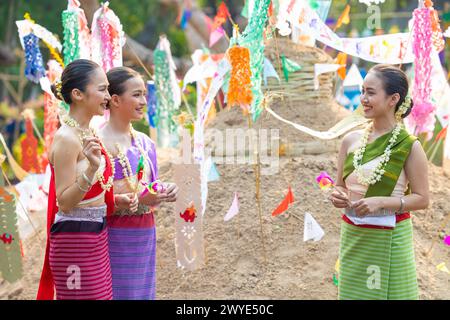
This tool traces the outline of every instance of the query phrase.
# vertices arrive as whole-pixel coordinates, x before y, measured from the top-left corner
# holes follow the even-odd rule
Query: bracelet
[[[400,202],[401,204],[398,212],[399,214],[403,213],[403,210],[405,202],[402,196],[400,199]]]
[[[83,172],[82,175],[83,179],[87,182],[89,188],[90,187],[92,186],[92,183],[87,176],[85,172]]]
[[[83,189],[79,183],[77,179],[76,183],[77,187],[83,192],[86,193],[89,191],[89,187],[88,189]]]

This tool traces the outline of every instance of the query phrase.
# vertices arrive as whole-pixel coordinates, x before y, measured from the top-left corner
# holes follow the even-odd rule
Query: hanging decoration
[[[228,49],[227,56],[231,66],[231,74],[227,97],[228,106],[240,105],[245,113],[249,113],[249,108],[252,102],[253,98],[251,78],[252,73],[250,69],[250,52],[248,48],[237,46],[235,46]]]
[[[78,18],[76,12],[66,10],[62,12],[62,19],[64,39],[63,53],[64,55],[64,64],[67,65],[71,62],[79,58],[80,56],[79,37],[78,22]]]
[[[41,173],[40,167],[38,161],[37,149],[38,147],[38,142],[33,133],[32,119],[26,116],[25,120],[25,124],[26,128],[25,133],[25,139],[21,141],[22,166],[25,171],[32,173]]]
[[[412,33],[413,39],[413,49],[415,57],[414,70],[414,79],[413,94],[414,108],[412,109],[411,116],[405,120],[413,124],[414,130],[414,134],[427,133],[428,139],[431,138],[435,122],[435,107],[431,102],[431,78],[432,66],[431,62],[432,46],[432,39],[431,12],[430,8],[425,7],[423,8],[415,9],[413,13],[414,21]]]
[[[109,7],[109,3],[107,0],[94,14],[92,25],[92,41],[91,45],[92,49],[92,60],[98,63],[103,69],[106,72],[115,67],[119,67],[123,65],[122,52],[122,48],[125,43],[125,35],[123,31],[123,28],[118,17]]]
[[[250,111],[252,116],[252,120],[256,121],[259,117],[263,109],[262,106],[263,95],[261,87],[263,67],[264,65],[264,51],[265,47],[264,42],[264,33],[265,27],[268,17],[267,13],[270,4],[270,0],[261,0],[254,3],[254,7],[251,13],[247,26],[242,34],[238,39],[239,45],[248,48],[250,52],[251,80],[251,88],[253,96],[252,103]]]
[[[156,128],[156,124],[158,123],[157,114],[157,94],[155,85],[154,81],[147,81],[147,109],[148,119],[149,123],[152,128]]]
[[[20,239],[17,227],[16,202],[16,197],[7,191],[2,182],[0,185],[0,271],[2,278],[11,283],[13,283],[22,278],[23,271],[22,264],[22,257],[20,245]],[[3,181],[3,176],[0,180],[0,182]],[[3,169],[1,174],[4,174]]]
[[[235,192],[234,198],[232,203],[227,213],[224,217],[224,220],[225,222],[230,220],[239,213],[239,205],[238,194],[239,193]]]
[[[281,55],[283,74],[286,81],[287,83],[289,79],[289,74],[300,70],[303,68],[295,62],[289,59],[283,54]]]
[[[274,217],[288,210],[290,204],[294,203],[294,196],[292,192],[290,185],[288,188],[288,191],[284,199],[272,213],[271,215]]]
[[[24,37],[25,62],[26,62],[25,72],[25,76],[31,81],[38,84],[40,79],[45,76],[45,71],[42,55],[40,51],[38,41],[39,43],[39,38],[32,33],[30,33]]]

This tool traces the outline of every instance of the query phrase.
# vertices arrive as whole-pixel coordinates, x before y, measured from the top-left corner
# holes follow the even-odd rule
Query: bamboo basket
[[[328,103],[332,101],[334,97],[333,93],[335,84],[336,72],[325,73],[319,76],[319,89],[315,90],[314,85],[314,64],[319,63],[334,63],[333,59],[322,50],[314,47],[310,47],[295,43],[288,38],[274,38],[266,45],[265,54],[272,64],[280,77],[280,82],[275,78],[271,77],[267,79],[267,87],[262,83],[262,88],[263,92],[270,91],[281,91],[289,94],[287,98],[292,104],[301,103]],[[281,57],[282,54],[299,64],[303,69],[289,74],[289,80],[287,83],[282,72]]]

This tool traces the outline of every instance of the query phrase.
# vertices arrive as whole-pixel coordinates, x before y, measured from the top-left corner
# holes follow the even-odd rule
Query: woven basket
[[[301,102],[304,103],[329,103],[333,98],[334,84],[336,72],[331,72],[323,74],[319,76],[319,89],[315,90],[314,85],[314,65],[317,63],[334,63],[333,59],[322,50],[314,47],[310,47],[295,43],[288,38],[273,38],[266,46],[265,55],[271,62],[280,77],[280,82],[275,78],[271,77],[267,79],[267,86],[262,84],[263,91],[281,91],[289,94],[288,99],[293,103]],[[303,68],[299,71],[295,72],[289,74],[289,80],[287,83],[282,73],[281,58],[282,53],[291,60],[299,64]]]

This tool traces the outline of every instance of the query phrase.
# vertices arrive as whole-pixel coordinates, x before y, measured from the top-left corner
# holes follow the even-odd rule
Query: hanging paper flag
[[[450,38],[450,28],[449,26],[443,35],[444,35],[444,37]]]
[[[62,45],[56,36],[48,30],[40,25],[31,20],[31,18],[29,19],[15,21],[18,28],[19,36],[23,50],[25,48],[23,38],[30,33],[32,33],[49,45],[54,48],[61,52],[62,50]]]
[[[236,191],[234,197],[234,198],[232,203],[227,213],[224,217],[224,220],[225,222],[230,220],[239,213],[239,206],[238,195]]]
[[[358,68],[355,64],[352,64],[352,65],[343,83],[343,87],[356,87],[360,90],[361,90],[364,80],[361,75]]]
[[[192,11],[188,9],[184,9],[183,12],[180,24],[181,29],[184,30],[186,29],[188,23],[192,16]]]
[[[264,72],[263,70],[264,82],[267,87],[267,78],[269,77],[273,77],[277,78],[280,83],[280,79],[274,67],[268,58],[264,58]]]
[[[319,75],[326,73],[332,72],[336,72],[340,67],[341,69],[341,65],[335,64],[322,64],[318,63],[314,65],[314,74],[315,72],[314,80],[314,85],[316,90],[319,89]]]
[[[218,28],[214,30],[210,33],[209,46],[210,48],[214,46],[224,35],[225,33],[224,29],[220,26]]]
[[[5,150],[8,161],[10,166],[13,171],[15,176],[21,181],[25,179],[29,174],[29,173],[24,170],[16,161],[13,156],[2,134],[0,132],[0,142],[3,147],[3,150]]]
[[[109,71],[111,68],[118,67],[123,65],[122,52],[122,48],[125,43],[125,36],[122,25],[118,17],[109,7],[109,3],[107,0],[94,14],[92,25],[92,60],[93,60],[103,67],[105,72]]]
[[[299,65],[295,62],[287,58],[286,58],[284,54],[281,55],[282,61],[282,65],[284,77],[287,83],[289,78],[289,73],[295,72],[301,70],[301,66]]]
[[[450,274],[450,272],[447,267],[444,261],[443,263],[441,263],[436,266],[437,270]]]
[[[326,21],[331,5],[332,0],[320,0],[322,1],[317,1],[318,5],[318,8],[315,10],[322,21]]]
[[[312,240],[317,241],[321,240],[325,233],[321,227],[309,212],[305,212],[304,227],[304,235],[303,240],[305,241]]]
[[[147,81],[147,110],[149,123],[151,127],[156,128],[156,124],[158,123],[157,116],[157,101],[156,88],[154,82],[155,81]]]
[[[69,0],[67,10],[68,11],[74,12],[77,18],[78,22],[78,34],[77,43],[79,51],[79,58],[86,59],[91,59],[91,33],[89,29],[87,19],[83,9],[80,6],[80,2],[77,0]]]
[[[216,29],[220,27],[225,23],[227,19],[230,14],[226,5],[224,2],[221,2],[221,3],[218,8],[216,16],[214,18],[214,29]]]
[[[11,283],[13,283],[21,278],[23,273],[22,266],[22,258],[20,244],[20,239],[17,227],[16,202],[15,196],[7,191],[4,186],[0,186],[0,271],[2,278]]]
[[[24,37],[25,55],[25,60],[26,64],[25,71],[25,76],[31,81],[35,83],[39,83],[40,78],[45,77],[45,69],[43,65],[43,60],[42,55],[40,51],[38,43],[39,41],[38,37],[31,33]]]
[[[450,235],[446,235],[445,237],[444,235],[444,239],[443,241],[445,245],[450,246]]]
[[[220,179],[220,175],[214,162],[211,165],[211,167],[208,176],[208,180],[206,181],[210,182],[215,181],[219,181]]]
[[[38,142],[33,133],[32,121],[29,117],[25,119],[26,129],[26,134],[25,139],[21,141],[22,155],[22,166],[27,172],[34,173],[40,173],[41,171],[39,166],[37,152]]]
[[[292,192],[291,188],[289,185],[287,194],[285,197],[275,210],[272,212],[272,216],[274,217],[282,213],[288,209],[289,205],[290,204],[294,203],[294,196]]]
[[[336,58],[335,61],[335,63],[341,65],[342,67],[338,69],[338,74],[341,79],[344,80],[346,76],[346,70],[347,58],[347,54],[345,53],[340,52]]]
[[[351,8],[349,4],[347,4],[343,12],[339,18],[338,19],[335,29],[341,28],[342,24],[346,24],[346,25],[350,23],[350,18],[349,14],[350,12],[350,8]]]
[[[248,48],[237,46],[235,46],[228,49],[227,55],[231,65],[231,75],[227,98],[228,105],[231,106],[239,105],[246,113],[252,102],[253,96],[251,89],[251,81],[250,58],[250,52]]]
[[[63,51],[64,57],[64,64],[67,65],[74,60],[79,59],[80,55],[79,36],[79,32],[78,17],[75,11],[64,10],[62,13],[62,19],[64,39]]]

